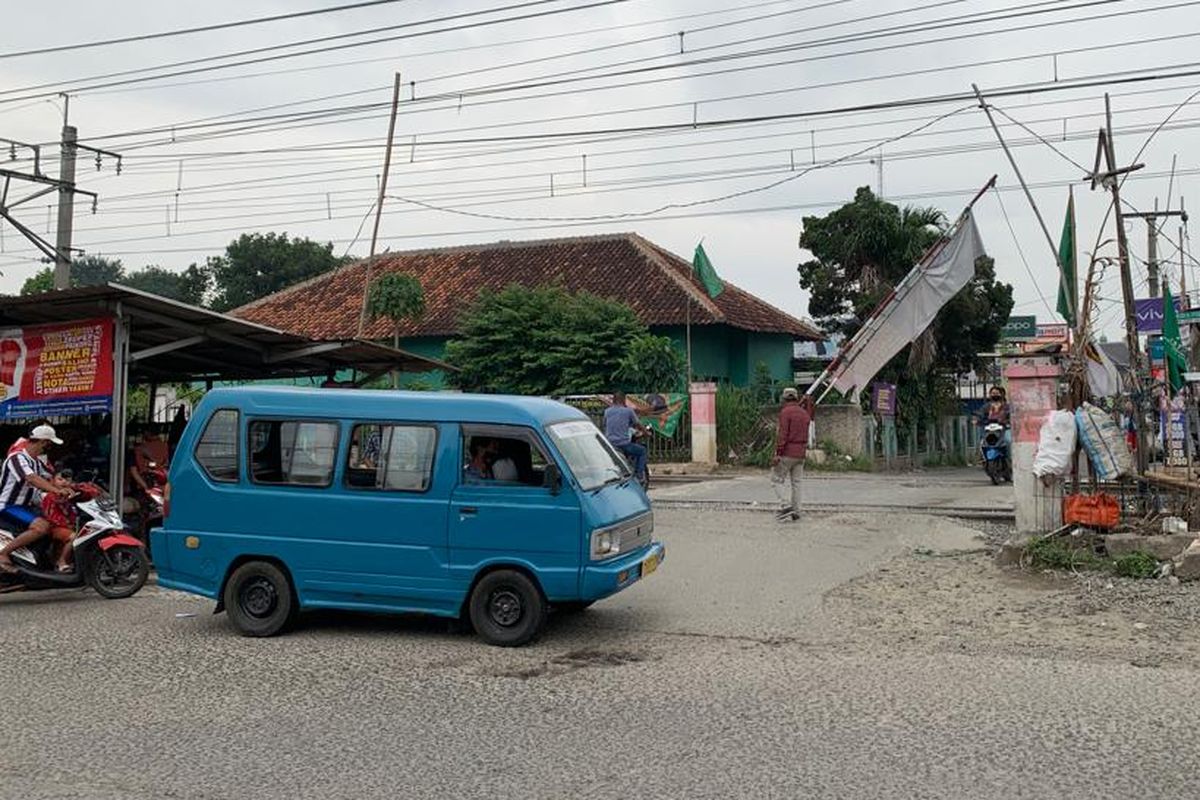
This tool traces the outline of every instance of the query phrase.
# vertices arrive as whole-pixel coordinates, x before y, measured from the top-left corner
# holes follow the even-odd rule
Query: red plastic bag
[[[1103,529],[1113,529],[1120,523],[1120,508],[1116,499],[1109,494],[1101,493],[1094,495],[1068,495],[1063,498],[1063,521],[1065,525],[1074,524]]]

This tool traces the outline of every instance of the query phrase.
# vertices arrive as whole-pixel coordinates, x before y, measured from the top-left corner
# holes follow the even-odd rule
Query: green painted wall
[[[792,367],[793,343],[791,337],[771,334],[752,333],[748,335],[747,355],[751,376],[755,365],[760,362],[766,363],[770,369],[772,377],[790,384],[794,379]]]
[[[406,350],[420,356],[439,360],[443,360],[447,337],[415,337],[413,338],[402,338],[399,343],[400,349]],[[422,373],[405,373],[400,376],[400,388],[442,389],[447,387],[445,373],[439,369]]]
[[[742,387],[749,384],[756,364],[761,360],[767,364],[774,379],[792,381],[791,365],[793,340],[789,335],[752,333],[722,325],[709,325],[692,327],[692,345],[693,371],[699,378],[726,381]],[[681,352],[686,352],[686,332],[684,326],[652,327],[652,333],[669,336]]]
[[[768,334],[752,333],[722,325],[692,326],[692,357],[694,374],[700,378],[742,386],[749,385],[756,364],[760,361],[767,363],[774,379],[791,381],[792,338],[785,334]],[[400,339],[400,348],[425,357],[443,359],[448,336]],[[440,371],[401,375],[401,388],[412,386],[435,389],[446,388],[445,374]],[[669,336],[681,353],[686,354],[686,331],[684,326],[655,326],[650,329],[653,334]]]

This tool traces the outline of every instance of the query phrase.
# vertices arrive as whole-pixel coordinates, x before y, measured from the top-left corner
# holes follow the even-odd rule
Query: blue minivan
[[[549,608],[581,609],[653,573],[665,556],[664,544],[654,541],[651,504],[626,463],[585,415],[562,403],[534,398],[409,392],[268,387],[211,390],[199,404],[179,444],[171,466],[167,517],[151,538],[159,585],[212,598],[245,636],[270,636],[284,629],[301,609],[333,608],[382,612],[413,612],[468,619],[480,636],[494,645],[517,646],[532,640],[542,630]]]

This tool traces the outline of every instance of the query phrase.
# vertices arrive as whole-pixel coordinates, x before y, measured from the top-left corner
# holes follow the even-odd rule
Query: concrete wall
[[[856,456],[864,454],[864,426],[862,408],[857,405],[823,405],[817,407],[815,422],[815,431],[817,443],[832,442],[841,453]]]

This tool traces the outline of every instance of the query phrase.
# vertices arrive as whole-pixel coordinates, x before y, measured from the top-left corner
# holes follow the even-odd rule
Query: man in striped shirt
[[[63,444],[50,425],[39,425],[33,429],[24,448],[8,455],[0,469],[0,515],[5,521],[26,527],[25,531],[0,549],[0,572],[14,572],[10,556],[12,551],[31,544],[49,533],[50,525],[40,514],[40,503],[43,493],[71,494],[72,490],[54,485],[41,458],[50,444]]]

